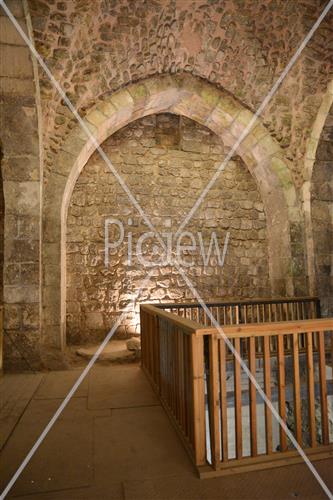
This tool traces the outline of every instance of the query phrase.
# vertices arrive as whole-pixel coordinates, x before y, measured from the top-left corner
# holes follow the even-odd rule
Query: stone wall
[[[71,343],[89,342],[103,338],[119,313],[126,308],[148,271],[133,257],[132,266],[127,266],[128,232],[132,232],[133,248],[141,235],[148,230],[98,153],[94,153],[84,168],[74,189],[67,217],[67,340]],[[169,114],[162,114],[143,118],[122,129],[105,141],[103,148],[157,229],[162,233],[175,231],[228,151],[213,133],[189,119]],[[270,295],[266,233],[266,218],[256,183],[240,158],[236,156],[229,164],[186,229],[194,234],[198,246],[198,232],[202,233],[206,256],[212,232],[216,232],[218,242],[222,253],[226,233],[230,230],[230,239],[224,267],[219,267],[214,256],[205,267],[198,249],[188,253],[185,259],[195,261],[188,272],[204,299],[239,298]],[[153,278],[141,295],[141,301],[187,301],[194,298],[174,267],[166,265],[154,268]],[[107,269],[104,264],[104,222],[110,216],[125,223],[125,244],[110,252],[110,264]],[[118,335],[129,335],[138,329],[137,311],[133,311],[128,322],[118,329]],[[144,255],[155,263],[161,251],[156,242],[149,240],[144,248]],[[118,233],[111,231],[111,238],[118,239]],[[184,237],[183,244],[190,244],[189,239]]]
[[[4,307],[4,347],[5,367],[13,366],[27,369],[26,358],[31,365],[40,366],[41,337],[40,332],[40,210],[40,187],[41,173],[37,94],[33,63],[29,50],[5,13],[0,8],[0,96],[1,134],[0,138],[3,156],[1,163],[5,204],[3,293]],[[12,0],[8,5],[24,31],[29,32],[24,9],[24,2]]]
[[[316,160],[313,167],[312,186],[312,203],[311,207],[312,213],[313,234],[315,261],[316,290],[321,300],[323,315],[333,315],[333,263],[332,259],[333,251],[333,108],[332,106],[329,114],[328,114],[317,149]]]
[[[156,0],[88,0],[57,2],[49,0],[29,0],[36,44],[38,50],[79,111],[83,114],[99,100],[123,86],[162,73],[188,72],[227,90],[253,112],[257,109],[320,14],[327,2],[323,0],[304,0],[288,2],[281,0],[266,0],[260,3],[249,0]],[[332,11],[323,22],[311,41],[264,113],[264,119],[271,133],[287,151],[297,185],[301,186],[303,175],[303,157],[306,140],[316,115],[319,103],[332,72],[333,50],[331,42]],[[45,131],[46,165],[51,170],[54,162],[54,154],[73,126],[73,118],[42,70],[40,74],[43,100],[43,112],[47,118]]]

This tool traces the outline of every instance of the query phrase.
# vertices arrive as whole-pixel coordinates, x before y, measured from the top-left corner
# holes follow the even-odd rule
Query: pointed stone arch
[[[129,123],[144,116],[165,112],[173,113],[185,116],[209,128],[219,136],[226,145],[232,146],[254,115],[227,93],[202,80],[189,75],[163,75],[150,78],[130,85],[118,91],[94,107],[84,118],[85,123],[99,144],[112,134]],[[44,229],[43,252],[43,322],[45,339],[62,346],[65,342],[65,289],[66,285],[65,264],[65,243],[67,210],[75,183],[85,164],[95,149],[95,145],[78,125],[71,132],[62,146],[53,169],[47,180],[44,195],[43,224]],[[267,217],[270,276],[273,295],[294,294],[292,269],[295,264],[290,237],[291,232],[302,223],[295,189],[288,166],[280,147],[259,120],[257,124],[242,143],[237,152],[241,157],[256,180],[263,200]]]
[[[309,137],[307,142],[304,165],[304,175],[305,179],[302,190],[302,196],[303,210],[305,222],[306,249],[307,253],[307,273],[309,277],[309,294],[317,294],[315,274],[315,256],[313,232],[311,202],[311,197],[313,168],[315,163],[318,147],[326,121],[328,115],[333,104],[333,79],[329,84],[326,92],[323,96],[322,101]]]

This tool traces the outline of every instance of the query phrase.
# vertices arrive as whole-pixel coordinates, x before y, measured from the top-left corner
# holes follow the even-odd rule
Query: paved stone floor
[[[96,366],[81,386],[25,470],[8,496],[23,500],[66,500],[87,499],[151,500],[275,499],[302,498],[313,499],[326,498],[318,484],[304,464],[253,473],[247,473],[214,479],[199,480],[173,428],[137,364],[126,365]],[[0,485],[2,490],[51,417],[54,413],[80,373],[79,368],[67,371],[36,374],[16,374],[6,375],[0,380],[1,400],[0,427]],[[316,462],[316,468],[328,486],[333,489],[333,459]]]

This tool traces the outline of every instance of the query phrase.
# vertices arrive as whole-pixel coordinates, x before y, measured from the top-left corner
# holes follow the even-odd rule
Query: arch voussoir
[[[45,308],[47,319],[44,323],[46,329],[50,326],[54,340],[54,332],[58,331],[59,346],[64,345],[65,325],[65,293],[66,285],[65,262],[66,222],[67,210],[72,191],[80,172],[95,149],[95,140],[99,145],[109,136],[132,121],[141,117],[157,113],[168,112],[185,116],[209,128],[218,135],[227,146],[232,146],[253,118],[253,114],[229,94],[197,78],[187,75],[177,75],[155,76],[137,83],[133,83],[99,102],[84,118],[84,122],[96,140],[89,139],[84,131],[78,126],[73,129],[63,145],[46,186],[44,203],[51,211],[45,211],[45,225],[47,229],[44,240],[44,266]],[[237,152],[242,158],[257,182],[264,203],[269,229],[268,240],[270,260],[270,271],[272,291],[279,294],[293,293],[292,262],[293,258],[290,240],[290,226],[300,221],[298,202],[288,166],[280,147],[259,120]],[[52,225],[55,235],[61,235],[61,244],[48,234]]]

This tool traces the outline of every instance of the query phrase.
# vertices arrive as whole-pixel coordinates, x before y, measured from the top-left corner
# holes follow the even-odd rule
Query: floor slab
[[[158,406],[151,407],[113,410],[111,418],[95,418],[95,461],[96,481],[115,480],[135,480],[177,474],[184,478],[196,474],[188,456],[162,408]]]
[[[75,369],[77,370],[64,371],[50,372],[46,374],[35,395],[34,396],[35,399],[50,399],[65,398],[82,372],[82,369]],[[85,378],[74,395],[74,397],[80,397],[87,396],[88,390],[88,378]]]
[[[69,489],[51,492],[35,493],[32,495],[15,496],[15,500],[124,500],[124,489],[122,483],[118,482],[119,483],[109,483],[107,487],[101,487],[97,485],[94,485],[90,487]]]
[[[299,498],[311,500],[325,498],[324,493],[307,467],[302,464],[275,469],[204,480],[199,479],[178,437],[138,365],[95,367],[90,375],[89,392],[87,381],[76,398],[72,399],[9,495],[20,500],[168,500],[260,500]],[[57,372],[43,380],[37,391],[28,393],[33,396],[25,406],[0,455],[0,488],[4,487],[61,403],[62,397],[79,374],[78,369],[71,372]],[[333,490],[333,459],[316,462],[315,466],[327,486]],[[23,402],[26,394],[19,388],[29,382],[29,378],[11,384],[11,390],[17,390],[16,398]]]
[[[42,374],[10,374],[5,377],[0,378],[0,451],[11,434],[17,423],[43,379],[44,375]]]
[[[91,486],[93,479],[92,457],[93,447],[93,420],[94,412],[88,412],[85,399],[73,399],[48,434],[43,442],[20,477],[12,490],[13,494],[23,494],[86,486]],[[2,488],[6,485],[36,441],[59,406],[60,400],[32,400],[3,450],[0,457],[0,484]]]
[[[115,408],[126,408],[144,406],[158,405],[159,402],[141,368],[137,363],[132,365],[116,365],[108,367],[94,367],[91,372],[89,380],[88,409]]]
[[[238,474],[226,477],[205,479],[201,480],[195,477],[190,477],[183,481],[180,476],[154,478],[147,480],[124,481],[124,494],[125,500],[235,500],[259,500],[288,499],[297,498],[309,500],[323,499],[327,497],[305,464],[299,464],[292,466],[269,470]],[[333,488],[332,465],[331,459],[315,463],[316,467],[329,487]],[[329,474],[331,478],[327,479]]]

